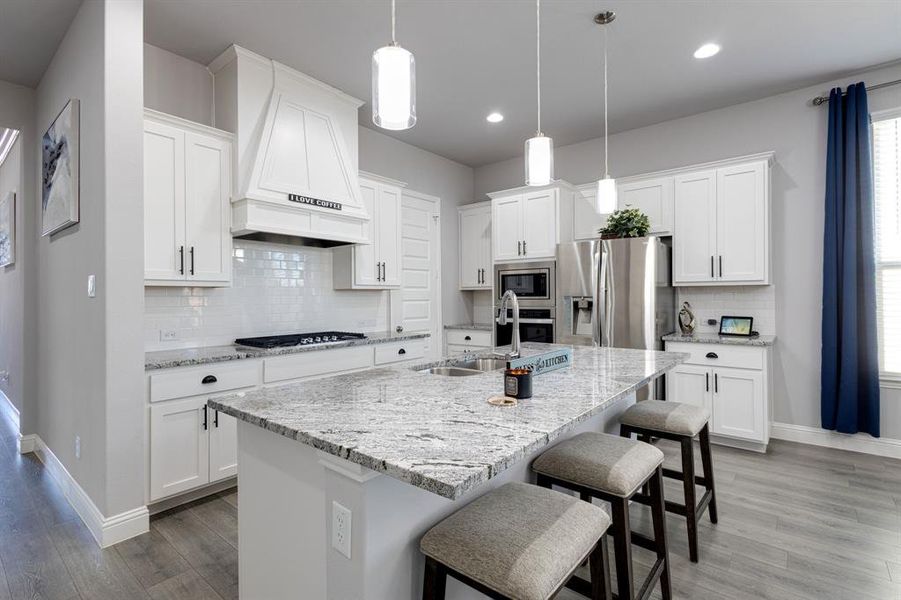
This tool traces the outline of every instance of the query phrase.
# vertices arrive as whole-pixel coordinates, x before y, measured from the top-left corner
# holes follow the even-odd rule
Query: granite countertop
[[[503,393],[503,372],[497,371],[466,377],[447,377],[415,371],[429,366],[453,364],[464,359],[451,359],[415,366],[398,366],[336,376],[323,380],[288,384],[210,400],[209,405],[216,410],[450,499],[458,498],[618,400],[687,359],[689,354],[681,353],[576,346],[573,350],[573,366],[537,376],[534,381],[534,396],[515,407],[498,407],[487,403],[487,397]],[[552,344],[524,343],[521,350],[525,357],[565,346]]]
[[[256,348],[238,345],[229,345],[145,352],[145,371],[213,363],[252,358],[259,358],[361,345],[369,345],[430,337],[429,332],[406,332],[402,333],[367,333],[367,338],[334,342],[303,346],[296,346],[268,349]]]
[[[694,334],[686,336],[678,332],[674,332],[663,336],[663,341],[670,342],[705,343],[751,346],[772,346],[776,339],[776,335],[761,335],[749,338],[732,336],[721,336],[714,332],[695,332]]]
[[[493,331],[493,325],[489,323],[468,323],[466,324],[461,324],[445,325],[443,329],[479,330],[480,331]]]

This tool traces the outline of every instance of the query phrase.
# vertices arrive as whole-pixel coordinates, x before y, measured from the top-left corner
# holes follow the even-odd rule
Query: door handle
[[[705,374],[705,391],[708,392],[710,391],[709,386],[709,372],[708,372],[706,373]]]
[[[381,263],[377,261],[376,265],[376,269],[377,273],[376,272],[377,277],[377,281],[381,281]]]
[[[527,250],[526,241],[523,241],[522,244],[523,251],[523,255],[525,255],[527,254]]]
[[[718,355],[716,353],[712,352],[708,352],[705,356],[706,358],[711,359],[718,359]]]
[[[718,258],[719,260],[719,277],[722,277],[723,275],[723,264],[722,257],[720,254]]]
[[[714,265],[714,257],[715,256],[711,255],[710,260],[710,268],[711,278],[715,278]]]
[[[218,428],[219,426],[218,415],[219,417],[219,411],[217,410],[215,410],[214,415],[214,424],[215,428]]]
[[[195,274],[195,250],[193,246],[191,246],[190,251],[190,274],[193,275]]]
[[[718,375],[716,372],[714,375],[714,382],[715,384],[714,389],[715,393],[718,393]]]
[[[520,241],[518,241],[518,255],[522,256],[522,242]]]
[[[382,280],[383,282],[387,280],[386,267],[387,262],[382,262]]]
[[[203,419],[202,426],[205,431],[208,429],[208,416],[207,405],[204,405],[202,410],[203,412]]]
[[[179,247],[180,261],[180,265],[179,270],[180,274],[184,275],[185,271],[184,245],[183,247],[183,245]]]
[[[203,384],[210,384],[215,383],[218,381],[216,376],[212,375],[208,375],[204,377],[203,378],[201,382]]]

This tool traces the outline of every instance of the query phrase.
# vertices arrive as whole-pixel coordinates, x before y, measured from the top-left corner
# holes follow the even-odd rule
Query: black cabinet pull
[[[716,353],[712,352],[708,352],[706,355],[706,358],[711,359],[718,359],[718,355]]]
[[[208,430],[208,412],[207,407],[208,406],[204,405],[202,411],[203,409],[203,419],[202,426],[204,430]]]
[[[179,272],[183,275],[185,271],[184,247],[185,246],[180,246],[179,250],[180,258],[180,263]]]
[[[216,376],[212,375],[208,375],[203,378],[201,383],[204,384],[210,384],[215,383],[218,381]]]
[[[518,241],[518,255],[522,255],[522,242],[520,241]]]
[[[715,393],[718,393],[718,374],[715,373],[714,376],[714,382],[715,384],[714,389]]]
[[[710,391],[709,386],[709,372],[707,373],[705,373],[705,391],[709,392]]]
[[[523,241],[522,243],[523,255],[526,255],[527,253],[526,241]]]
[[[190,249],[190,274],[193,275],[195,274],[195,250],[193,246]]]
[[[403,348],[402,348],[398,350],[398,354],[401,355],[402,355],[406,354],[406,350]]]
[[[718,258],[719,262],[719,277],[723,277],[723,264],[722,257],[720,254]]]
[[[217,429],[219,426],[219,419],[218,421],[219,412],[220,411],[216,410],[214,412],[214,425]]]
[[[465,341],[471,341],[471,336],[467,335],[464,338]]]
[[[714,257],[715,256],[711,255],[710,260],[710,266],[711,278],[715,278],[714,265]]]

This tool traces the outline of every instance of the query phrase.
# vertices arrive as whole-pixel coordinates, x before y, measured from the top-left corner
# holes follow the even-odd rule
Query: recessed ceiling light
[[[719,45],[714,43],[706,43],[700,47],[695,51],[693,56],[698,59],[702,59],[711,57],[719,53],[721,49]]]
[[[504,117],[501,113],[495,112],[491,112],[486,118],[487,121],[491,123],[498,123],[503,121]]]

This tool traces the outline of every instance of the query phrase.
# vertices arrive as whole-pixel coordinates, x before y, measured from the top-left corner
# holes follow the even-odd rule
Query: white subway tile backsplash
[[[754,318],[754,329],[760,333],[771,335],[776,334],[775,327],[776,320],[775,311],[775,286],[764,286],[704,287],[685,287],[677,288],[677,312],[684,301],[688,301],[695,315],[699,332],[718,332],[720,317],[724,315],[743,316],[750,316]],[[707,325],[708,318],[717,320],[717,325]]]
[[[227,288],[157,287],[145,288],[145,351],[175,348],[227,344],[239,337],[331,329],[361,331],[385,331],[388,327],[388,293],[384,291],[337,291],[332,288],[332,252],[328,249],[281,245],[235,239],[233,255],[233,285]],[[176,330],[177,340],[164,342],[160,340],[160,330]]]

